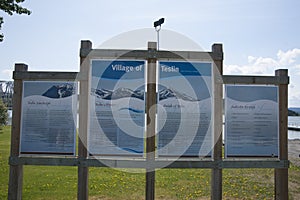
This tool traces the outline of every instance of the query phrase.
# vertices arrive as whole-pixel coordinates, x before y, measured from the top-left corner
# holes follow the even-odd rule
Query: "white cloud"
[[[238,65],[225,65],[224,70],[224,74],[243,74],[242,67]]]
[[[231,64],[229,65],[225,65],[224,72],[230,74],[240,73],[243,74],[273,74],[275,69],[282,68],[286,68],[290,69],[290,72],[294,72],[297,71],[298,76],[300,72],[300,63],[297,63],[297,58],[300,59],[300,49],[294,48],[296,49],[289,50],[285,52],[281,50],[278,51],[275,58],[268,57],[264,57],[248,56],[248,59],[246,64],[240,65]]]
[[[266,57],[248,56],[247,61],[245,64],[238,65],[234,64],[224,64],[224,74],[248,75],[274,75],[274,71],[277,69],[288,69],[290,78],[289,93],[289,106],[300,107],[300,49],[294,49],[286,51],[279,50],[277,54],[272,57]]]
[[[281,50],[278,51],[277,56],[278,59],[281,65],[287,65],[291,64],[295,62],[296,57],[300,56],[300,49],[294,48],[296,49],[289,50],[285,52],[284,52]]]
[[[224,70],[224,74],[233,74],[252,75],[271,74],[273,74],[275,69],[279,67],[279,65],[277,61],[271,58],[267,58],[259,57],[248,56],[248,63],[244,65],[225,65]]]
[[[252,56],[248,56],[248,63],[252,63],[255,62],[256,58],[257,57]]]

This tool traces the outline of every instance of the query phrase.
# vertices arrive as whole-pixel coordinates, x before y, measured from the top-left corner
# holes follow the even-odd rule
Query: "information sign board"
[[[212,63],[208,62],[166,61],[160,61],[159,66],[158,106],[158,156],[210,156],[212,148],[213,112],[212,76]]]
[[[241,157],[245,156],[264,157],[278,157],[278,137],[279,131],[278,112],[279,114],[278,105],[278,87],[274,86],[232,85],[226,85],[225,90],[226,94],[225,103],[225,157],[234,157],[236,156]]]
[[[77,101],[77,83],[73,82],[47,81],[24,81],[23,86],[23,90],[21,122],[21,134],[20,153],[29,154],[54,154],[75,155],[76,138],[75,137],[76,133]]]
[[[145,61],[137,60],[91,60],[91,80],[89,121],[88,150],[91,155],[122,155],[143,156],[144,149],[145,103],[145,82],[144,75]]]

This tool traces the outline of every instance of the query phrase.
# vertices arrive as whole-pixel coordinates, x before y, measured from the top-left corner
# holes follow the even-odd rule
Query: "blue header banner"
[[[164,62],[158,62],[161,64],[159,65],[161,74],[160,76],[161,78],[173,76],[211,76],[211,63],[207,63],[187,62],[177,62],[171,61],[173,62],[162,61]]]
[[[92,60],[92,75],[94,76],[96,75],[101,77],[98,78],[111,79],[120,79],[125,75],[126,75],[126,79],[133,79],[140,78],[141,76],[141,72],[144,72],[144,69],[145,61],[135,61],[117,60],[111,61],[113,60]]]

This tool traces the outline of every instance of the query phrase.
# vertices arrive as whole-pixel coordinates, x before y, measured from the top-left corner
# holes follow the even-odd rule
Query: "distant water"
[[[288,126],[299,127],[300,129],[300,116],[289,116],[288,119]],[[288,139],[292,140],[296,139],[300,139],[300,131],[296,131],[288,130]]]

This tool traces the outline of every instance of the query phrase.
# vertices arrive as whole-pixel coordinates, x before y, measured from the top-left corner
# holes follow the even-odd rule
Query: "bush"
[[[0,100],[0,128],[3,126],[7,124],[8,116],[7,108],[1,99]]]

